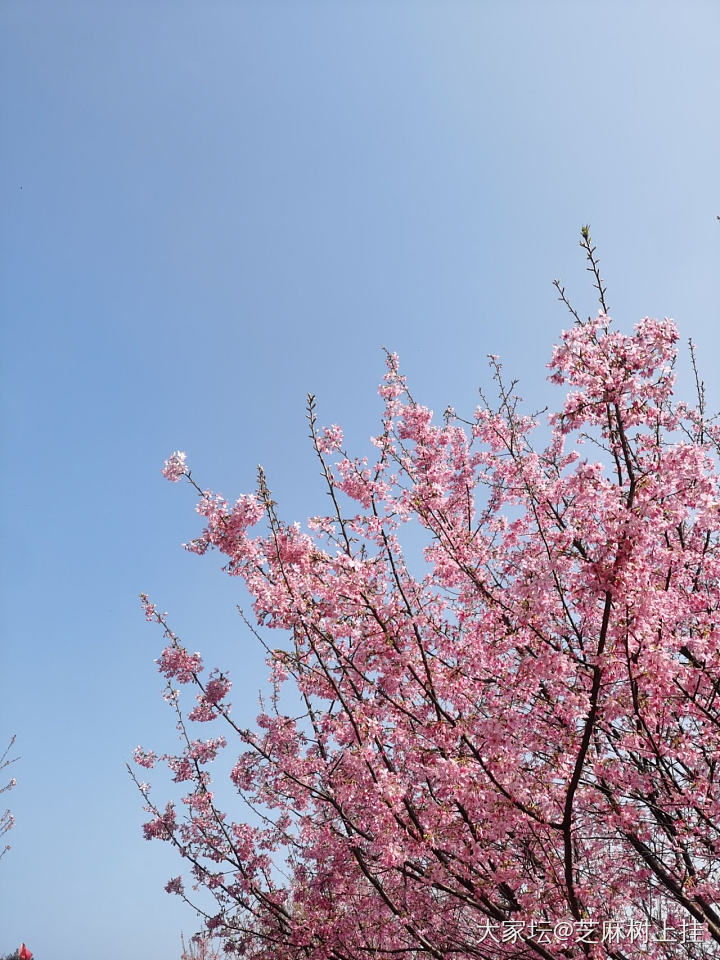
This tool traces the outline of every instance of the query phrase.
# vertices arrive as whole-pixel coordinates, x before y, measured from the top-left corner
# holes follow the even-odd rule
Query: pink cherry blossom
[[[450,411],[440,421],[410,395],[396,355],[389,354],[380,393],[384,406],[371,453],[344,454],[340,427],[317,428],[312,397],[308,418],[331,509],[304,525],[282,521],[261,471],[257,490],[234,503],[205,490],[197,507],[206,527],[190,544],[193,552],[219,551],[228,574],[240,579],[252,598],[255,632],[267,649],[271,689],[252,730],[239,727],[230,712],[227,674],[204,669],[144,596],[145,615],[162,627],[166,644],[158,662],[179,733],[178,753],[159,755],[138,748],[134,759],[142,767],[164,764],[184,795],[177,805],[156,806],[139,782],[149,815],[144,836],[166,840],[185,858],[191,878],[218,906],[204,912],[207,928],[229,951],[257,960],[364,960],[369,957],[475,960],[704,960],[720,951],[720,430],[700,404],[678,403],[673,396],[678,332],[672,320],[642,319],[629,334],[614,329],[600,281],[602,311],[563,332],[550,360],[550,378],[565,393],[547,419],[524,413],[495,356],[489,357],[499,399],[486,399],[464,420]],[[225,734],[198,740],[189,727],[194,722],[219,725]],[[186,718],[176,683],[194,686],[195,702]],[[249,804],[225,812],[219,798],[230,790]],[[169,459],[165,474],[177,480],[185,462]],[[583,234],[591,269],[598,275],[588,234]],[[185,896],[181,878],[173,878],[166,889]]]
[[[193,680],[193,676],[202,670],[202,659],[199,653],[190,654],[185,648],[173,642],[164,649],[158,662],[160,671],[169,679],[173,678],[182,683],[188,683]]]
[[[134,762],[143,767],[150,769],[155,766],[157,760],[157,756],[152,750],[148,751],[143,750],[139,745],[134,752],[133,756]]]
[[[186,457],[186,453],[179,451],[174,451],[165,462],[162,472],[163,476],[172,482],[177,482],[183,476],[187,474]]]
[[[323,428],[322,436],[318,437],[317,441],[319,450],[323,453],[328,454],[335,452],[341,447],[343,440],[343,433],[341,428],[334,423],[332,426]]]

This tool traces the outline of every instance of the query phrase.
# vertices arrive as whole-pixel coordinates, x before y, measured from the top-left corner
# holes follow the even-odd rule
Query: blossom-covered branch
[[[541,419],[524,415],[496,357],[490,357],[499,401],[481,403],[466,420],[449,411],[442,424],[410,395],[393,353],[380,389],[384,410],[371,459],[348,454],[340,427],[318,428],[313,397],[308,408],[311,437],[333,509],[302,526],[281,521],[262,472],[256,490],[231,504],[192,482],[183,454],[173,454],[163,472],[173,481],[185,476],[197,491],[205,529],[187,547],[199,555],[216,548],[251,594],[258,637],[273,629],[281,639],[267,649],[275,696],[253,731],[239,728],[230,714],[228,674],[204,671],[201,655],[189,652],[145,596],[146,615],[161,624],[168,642],[159,660],[183,743],[177,756],[139,750],[135,760],[145,768],[165,761],[175,781],[189,784],[182,809],[155,807],[141,784],[152,817],[144,833],[173,843],[218,906],[205,923],[231,950],[259,960],[358,960],[369,956],[410,958],[688,960],[720,956],[720,489],[717,461],[720,430],[703,409],[674,401],[677,330],[672,321],[644,318],[629,334],[614,329],[588,230],[582,241],[601,300],[599,315],[582,322],[557,284],[574,320],[551,354],[550,380],[567,391],[558,411],[548,415],[549,442],[533,443]],[[211,762],[230,743],[235,751],[231,781],[257,814],[253,826],[218,809],[212,789]],[[198,741],[190,733],[181,706],[180,687],[196,689],[189,722],[224,724],[226,736]],[[423,536],[425,571],[412,574],[403,546]],[[303,707],[300,716],[282,711],[279,692],[290,686]],[[183,881],[175,877],[167,888],[185,897]]]
[[[15,820],[14,816],[9,808],[0,813],[0,840],[14,826]],[[0,755],[0,773],[18,758],[8,759],[8,755],[12,749],[16,738],[13,734],[7,747],[2,755]],[[17,785],[15,778],[11,778],[9,782],[0,787],[0,794],[7,792]],[[0,859],[7,853],[10,848],[10,844],[5,844],[0,851]]]

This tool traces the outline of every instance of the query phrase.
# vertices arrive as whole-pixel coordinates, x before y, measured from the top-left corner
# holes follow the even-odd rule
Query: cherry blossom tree
[[[15,820],[10,808],[0,813],[0,840],[14,826]],[[8,756],[15,742],[15,737],[13,734],[7,747],[2,755],[0,755],[0,773],[5,769],[18,758],[8,759]],[[11,778],[7,783],[0,787],[0,794],[7,792],[17,785],[15,778]],[[0,851],[0,860],[7,853],[10,848],[10,844],[5,844]]]
[[[612,325],[588,228],[581,241],[600,298],[598,315],[583,320],[556,282],[573,322],[552,352],[549,379],[566,393],[557,413],[528,416],[495,356],[490,358],[498,400],[485,398],[465,420],[449,409],[441,423],[411,395],[393,353],[380,389],[384,410],[371,457],[354,457],[344,449],[341,428],[318,426],[314,397],[307,402],[310,433],[331,508],[302,526],[282,521],[261,470],[256,491],[231,503],[199,486],[180,452],[169,457],[163,473],[196,489],[205,529],[186,548],[200,555],[213,547],[226,557],[226,573],[242,580],[254,602],[248,627],[267,647],[273,694],[253,730],[238,726],[231,711],[229,674],[205,670],[200,653],[191,653],[147,596],[142,597],[147,618],[161,625],[166,643],[158,662],[182,740],[178,753],[163,756],[138,748],[134,761],[147,769],[162,761],[187,792],[179,804],[156,805],[148,785],[137,780],[151,816],[144,833],[174,844],[189,870],[191,884],[212,894],[213,909],[202,908],[207,927],[231,951],[259,960],[409,958],[612,958],[616,960],[720,957],[720,494],[717,463],[720,429],[707,415],[702,382],[692,405],[674,400],[677,329],[672,321],[644,318],[627,334]],[[211,776],[213,760],[227,747],[232,753],[232,785],[254,812],[242,819],[220,810]],[[423,535],[424,568],[414,573],[417,536]],[[183,686],[196,692],[189,713],[180,705]],[[166,887],[191,902],[181,876]],[[197,724],[210,724],[215,736],[199,738]],[[286,710],[289,690],[302,707]]]

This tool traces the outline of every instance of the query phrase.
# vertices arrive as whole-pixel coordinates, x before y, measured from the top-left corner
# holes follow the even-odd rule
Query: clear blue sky
[[[694,336],[716,406],[720,244],[719,3],[709,2],[554,2],[419,0],[288,2],[3,0],[0,12],[3,579],[0,740],[17,733],[17,789],[8,795],[17,819],[10,852],[0,864],[0,955],[24,939],[39,960],[178,960],[180,931],[193,932],[195,917],[162,887],[181,866],[169,849],[141,839],[142,805],[123,767],[136,745],[172,747],[173,723],[154,664],[161,638],[143,619],[136,594],[148,590],[189,645],[232,673],[236,715],[251,723],[266,671],[235,610],[239,585],[221,574],[219,558],[186,556],[179,544],[199,531],[190,489],[168,485],[158,471],[171,449],[185,449],[199,482],[233,497],[253,487],[256,464],[263,463],[285,519],[301,519],[323,508],[323,499],[304,423],[304,394],[317,393],[321,422],[343,424],[351,446],[362,451],[376,427],[383,344],[397,351],[416,397],[437,409],[472,410],[488,352],[502,354],[532,408],[556,398],[544,380],[552,343],[568,321],[550,282],[562,277],[583,314],[595,305],[577,241],[581,224],[591,223],[616,320],[626,328],[645,314],[676,317],[683,337]]]

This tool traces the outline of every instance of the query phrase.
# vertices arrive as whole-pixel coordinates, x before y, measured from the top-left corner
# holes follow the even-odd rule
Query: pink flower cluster
[[[164,814],[158,816],[143,825],[143,830],[145,839],[151,839],[155,838],[168,839],[172,836],[177,825],[176,814],[172,803],[167,803]]]
[[[145,768],[150,769],[154,767],[157,760],[157,756],[153,750],[145,751],[142,747],[138,746],[134,752],[133,757],[135,763]]]
[[[179,451],[174,451],[165,462],[162,471],[163,476],[172,482],[177,482],[183,476],[187,474],[186,457],[186,453]]]
[[[172,643],[163,650],[158,662],[160,671],[169,679],[174,679],[183,684],[191,682],[203,669],[201,653],[190,653],[183,647],[176,643]]]
[[[340,449],[343,441],[343,433],[340,427],[334,424],[329,427],[324,427],[322,436],[318,438],[317,443],[318,449],[325,454],[330,454]]]
[[[145,615],[146,620],[151,621],[157,619],[157,610],[156,605],[150,602],[147,594],[144,593],[140,595],[141,601]]]
[[[274,688],[252,731],[239,728],[229,711],[230,680],[216,670],[203,679],[201,655],[187,652],[145,596],[146,615],[164,625],[168,643],[158,663],[168,680],[195,684],[196,699],[188,720],[222,723],[234,748],[228,780],[253,809],[251,824],[222,810],[209,773],[226,739],[196,740],[188,730],[177,694],[170,697],[182,745],[177,757],[136,750],[141,767],[165,760],[175,780],[188,785],[182,815],[150,805],[145,835],[173,841],[191,866],[192,877],[218,904],[207,925],[229,948],[255,960],[361,960],[369,956],[568,960],[674,960],[681,954],[692,960],[716,954],[662,940],[658,901],[671,921],[697,923],[720,950],[720,782],[717,759],[720,754],[720,440],[703,411],[673,402],[676,330],[671,321],[644,319],[626,336],[603,314],[564,333],[550,363],[551,379],[569,390],[539,443],[536,419],[524,414],[496,359],[491,360],[499,401],[485,400],[465,422],[450,414],[441,422],[409,395],[393,354],[380,390],[386,405],[371,456],[343,457],[323,471],[331,508],[304,528],[281,520],[265,484],[233,505],[206,491],[197,508],[207,524],[192,549],[217,549],[252,597],[258,635],[279,629],[279,641],[266,644]],[[657,936],[616,950],[574,935],[591,917],[624,915],[639,912]],[[536,921],[539,909],[546,925],[571,924],[560,948],[551,946]],[[338,451],[343,433],[333,425],[315,439],[321,453]],[[490,927],[523,930],[522,937],[485,943]],[[174,877],[167,889],[182,894],[182,880]]]

